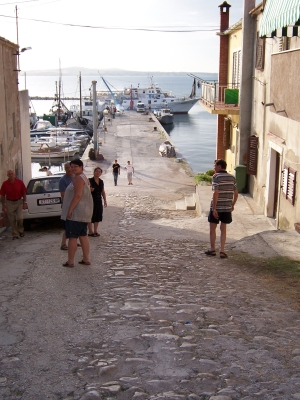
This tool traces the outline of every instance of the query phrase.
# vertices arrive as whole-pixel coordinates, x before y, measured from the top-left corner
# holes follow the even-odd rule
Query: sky
[[[219,30],[220,16],[219,6],[224,0],[151,0],[150,2],[138,0],[76,0],[24,0],[17,2],[10,0],[0,0],[0,36],[17,44],[17,25],[20,48],[32,47],[20,55],[20,67],[22,71],[40,70],[72,67],[81,67],[97,69],[105,69],[116,68],[131,71],[192,72],[218,72],[219,54],[219,36],[215,33]],[[244,0],[226,0],[230,5],[230,25],[236,24],[242,17]],[[18,24],[16,24],[16,7],[17,5]]]

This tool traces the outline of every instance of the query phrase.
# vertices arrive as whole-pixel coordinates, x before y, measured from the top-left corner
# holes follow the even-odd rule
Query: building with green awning
[[[277,36],[273,33],[278,29],[285,28],[292,25],[297,25],[300,17],[300,0],[266,0],[266,2],[261,20],[259,29],[260,33],[260,37],[264,37],[268,35]],[[298,29],[292,30],[290,36],[298,36]],[[282,32],[280,36],[287,36],[287,30]]]

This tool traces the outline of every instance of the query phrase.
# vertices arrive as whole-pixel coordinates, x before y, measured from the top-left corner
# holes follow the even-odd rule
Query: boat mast
[[[61,63],[59,59],[59,78],[58,95],[58,118],[57,118],[59,122],[61,119]]]
[[[79,112],[80,110],[79,114],[81,118],[82,116],[82,98],[81,83],[81,70],[79,73],[79,87],[80,99]]]

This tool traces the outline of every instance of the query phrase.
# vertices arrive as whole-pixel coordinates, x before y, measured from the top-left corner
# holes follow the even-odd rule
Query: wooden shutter
[[[252,175],[256,175],[257,173],[257,168],[258,148],[258,137],[254,135],[253,135],[249,137],[248,141],[248,145],[247,164],[247,174]]]
[[[264,68],[264,61],[265,43],[265,38],[263,38],[257,37],[256,52],[256,63],[255,68],[258,70],[263,70]]]
[[[296,179],[296,171],[288,166],[287,164],[284,164],[284,168],[282,172],[282,186],[281,186],[284,197],[293,205],[295,204],[295,199]]]
[[[240,50],[233,53],[233,58],[232,77],[232,88],[239,88],[240,83],[241,69],[241,50]]]

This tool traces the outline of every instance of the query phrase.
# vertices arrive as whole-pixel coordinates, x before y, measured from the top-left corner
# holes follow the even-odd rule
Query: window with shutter
[[[248,141],[248,145],[247,164],[247,174],[254,175],[258,174],[257,173],[257,168],[258,148],[258,137],[254,135],[253,135],[249,137]]]
[[[237,51],[236,50],[233,54],[233,59],[232,78],[232,88],[239,88],[240,84],[241,68],[241,50]]]
[[[255,68],[258,70],[263,70],[264,68],[264,61],[265,43],[265,38],[262,38],[258,36],[257,38],[256,53],[256,63]]]
[[[284,197],[294,206],[295,200],[296,178],[296,171],[288,166],[287,164],[284,164],[284,168],[282,172],[282,186],[281,186]]]

